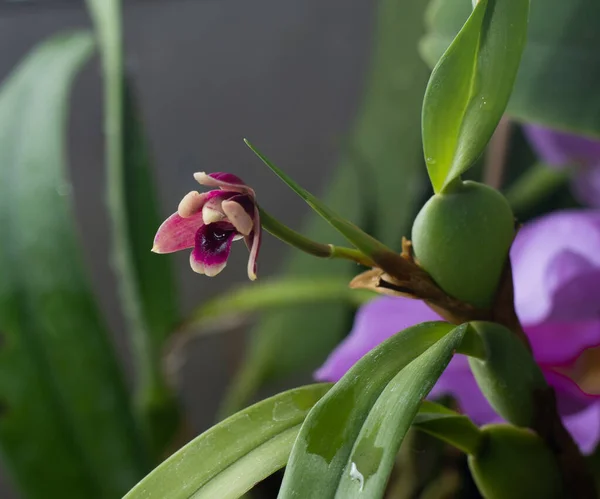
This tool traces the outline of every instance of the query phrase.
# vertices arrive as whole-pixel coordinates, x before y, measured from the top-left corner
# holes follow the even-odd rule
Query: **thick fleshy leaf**
[[[149,156],[141,124],[133,98],[132,90],[125,81],[122,56],[121,2],[117,0],[86,0],[95,25],[102,60],[104,81],[104,122],[106,142],[107,200],[111,224],[113,262],[124,313],[132,340],[137,376],[137,400],[150,445],[155,455],[160,455],[174,431],[178,417],[174,396],[164,382],[160,368],[160,356],[164,341],[178,320],[177,297],[170,259],[151,253],[147,246],[161,220],[157,203]]]
[[[377,4],[371,68],[366,79],[365,94],[348,141],[335,172],[328,184],[324,198],[327,205],[367,230],[385,244],[397,249],[403,235],[408,234],[416,210],[415,206],[426,184],[419,126],[422,100],[428,76],[428,72],[417,51],[417,43],[423,32],[422,16],[427,3],[408,0],[378,0]],[[350,329],[353,310],[347,304],[304,304],[292,310],[270,312],[254,329],[249,351],[224,404],[226,412],[236,409],[266,380],[300,371],[307,372],[317,367]],[[356,273],[356,265],[345,261],[321,259],[292,249],[285,269],[289,276],[333,276],[349,281]],[[324,220],[312,213],[302,231],[314,240],[338,244],[341,239]]]
[[[333,497],[342,481],[356,479],[360,482],[350,490],[344,489],[344,494],[357,493],[366,487],[378,489],[387,477],[386,471],[395,456],[397,449],[421,402],[447,363],[465,334],[465,327],[456,328],[448,323],[430,322],[411,327],[388,339],[361,359],[312,410],[303,425],[291,455],[279,495],[280,499],[299,496],[308,498]],[[420,360],[403,376],[401,371],[431,347],[431,352],[426,355],[427,361]],[[385,433],[387,442],[383,444],[378,429]],[[357,461],[361,451],[364,465]],[[365,466],[371,462],[370,472]],[[362,497],[379,497],[376,495],[365,495]],[[392,382],[400,371],[399,378]],[[395,406],[398,402],[404,409]],[[351,497],[343,494],[339,497]]]
[[[482,435],[478,427],[466,416],[458,413],[439,404],[428,401],[424,401],[419,409],[419,412],[412,423],[416,428],[450,444],[468,454],[475,454],[478,450],[481,444],[481,439]]]
[[[420,403],[435,383],[447,365],[462,340],[465,330],[459,327],[431,347],[400,371],[385,388],[370,411],[368,416],[362,427],[346,466],[347,473],[342,474],[337,490],[336,497],[341,499],[362,498],[378,498],[383,496],[401,444],[419,408]]]
[[[167,459],[139,483],[126,495],[125,499],[185,499],[193,497],[197,499],[234,499],[241,496],[257,483],[285,465],[301,424],[311,408],[330,388],[331,384],[315,384],[287,391],[256,404],[230,417],[199,436]]]
[[[25,59],[5,82],[0,92],[0,230],[0,330],[3,340],[0,349],[0,438],[3,461],[24,496],[31,499],[119,497],[143,474],[146,468],[123,380],[104,324],[92,296],[84,270],[74,226],[70,185],[66,176],[66,133],[68,92],[75,73],[90,54],[93,44],[89,33],[59,34],[40,45]]]
[[[376,297],[375,293],[369,291],[350,289],[347,282],[335,277],[315,278],[288,277],[290,278],[272,279],[237,288],[230,292],[207,301],[197,308],[192,314],[186,325],[192,327],[215,326],[221,321],[225,323],[230,323],[243,316],[265,310],[311,303],[326,303],[330,304],[341,303],[358,306]]]
[[[534,394],[536,390],[546,390],[548,386],[540,369],[527,349],[514,333],[499,324],[487,322],[471,322],[469,327],[476,331],[483,341],[486,353],[486,359],[469,358],[469,364],[481,391],[495,411],[506,420],[515,425],[529,427],[533,424],[535,415]]]
[[[424,153],[430,178],[435,191],[440,192],[454,179],[473,165],[476,159],[480,156],[492,135],[505,109],[513,87],[526,39],[529,2],[522,0],[479,0],[467,21],[436,65],[430,79],[423,104],[422,128]]]
[[[508,113],[518,119],[537,123],[564,130],[600,137],[600,96],[596,89],[600,74],[597,48],[600,44],[600,32],[596,23],[600,16],[600,4],[595,0],[532,0],[528,39],[513,93],[507,109]],[[427,17],[429,32],[422,43],[423,56],[431,66],[435,64],[469,15],[470,2],[461,0],[432,0]]]

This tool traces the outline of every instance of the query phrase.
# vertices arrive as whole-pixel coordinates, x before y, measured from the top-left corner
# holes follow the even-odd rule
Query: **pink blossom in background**
[[[584,452],[590,454],[600,439],[600,367],[596,368],[597,350],[591,348],[600,345],[600,211],[573,210],[550,214],[528,224],[519,233],[510,252],[514,275],[516,310],[532,345],[533,353],[547,380],[556,390],[559,408],[565,424]],[[337,381],[358,360],[371,349],[392,335],[412,325],[441,318],[422,302],[399,297],[380,297],[361,307],[357,313],[352,331],[330,356],[315,376],[320,380]],[[456,399],[462,410],[479,424],[501,421],[479,391],[465,356],[456,355],[430,394],[431,398],[451,393]]]
[[[536,125],[524,125],[523,130],[527,139],[541,161],[553,167],[575,167],[576,171],[573,180],[573,191],[582,203],[593,207],[600,208],[600,140],[585,137],[555,130]]]
[[[260,246],[261,232],[260,218],[254,191],[235,175],[221,172],[206,174],[201,172],[194,174],[194,178],[202,185],[220,188],[205,193],[191,192],[186,195],[179,204],[178,211],[169,217],[158,229],[152,250],[157,253],[170,253],[186,249],[193,248],[190,257],[190,265],[195,272],[209,276],[217,275],[226,265],[233,241],[244,239],[250,251],[248,266],[248,275],[251,280],[256,279],[256,262]]]

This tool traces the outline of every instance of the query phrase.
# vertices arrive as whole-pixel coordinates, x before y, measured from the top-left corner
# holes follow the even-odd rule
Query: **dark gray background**
[[[368,61],[374,9],[373,2],[336,0],[141,0],[125,2],[126,63],[133,72],[153,152],[164,216],[173,212],[182,195],[195,188],[192,172],[227,170],[239,174],[256,188],[262,203],[291,225],[298,227],[307,209],[270,173],[256,161],[240,140],[247,136],[304,186],[315,192],[322,190],[335,164],[337,154],[358,105]],[[101,91],[97,59],[80,76],[73,97],[70,142],[72,171],[81,232],[94,285],[115,334],[115,340],[126,366],[129,355],[107,260],[107,224],[103,201],[104,186],[101,123]],[[89,27],[89,20],[79,0],[0,1],[0,78],[4,78],[34,44],[61,29]],[[217,403],[243,347],[243,331],[192,342],[183,370],[183,399],[195,430],[200,431],[211,423]],[[187,253],[165,257],[175,259],[186,312],[207,297],[245,281],[246,249],[237,246],[225,272],[213,280],[193,274],[187,265]],[[264,242],[260,262],[261,276],[273,273],[281,265],[285,247],[270,237]],[[1,498],[13,498],[5,479],[0,485]]]

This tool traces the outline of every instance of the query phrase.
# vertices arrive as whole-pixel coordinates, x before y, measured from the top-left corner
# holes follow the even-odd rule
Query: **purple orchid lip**
[[[195,246],[190,256],[190,263],[192,268],[195,272],[209,276],[214,276],[221,272],[226,265],[230,252],[232,243],[237,235],[235,228],[228,222],[218,222],[201,226],[198,230],[195,236]]]
[[[256,263],[260,246],[261,230],[259,211],[256,204],[254,191],[235,175],[222,172],[207,174],[200,171],[193,176],[200,184],[219,188],[203,193],[192,191],[185,195],[179,204],[177,213],[173,214],[161,225],[156,234],[152,251],[156,253],[168,253],[193,248],[190,258],[190,265],[195,272],[211,276],[217,275],[225,267],[233,242],[243,238],[250,252],[248,264],[248,275],[251,280],[256,280]]]

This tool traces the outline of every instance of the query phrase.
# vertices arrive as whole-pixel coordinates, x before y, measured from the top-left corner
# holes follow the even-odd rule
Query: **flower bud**
[[[540,437],[532,431],[504,424],[493,424],[481,428],[483,434],[482,445],[476,454],[469,456],[469,468],[480,492],[486,499],[529,499],[538,498],[551,499],[564,497],[561,476],[555,457]]]
[[[492,305],[514,235],[514,218],[508,202],[498,191],[486,185],[470,181],[458,181],[447,192],[436,194],[427,202],[416,217],[412,231],[412,241],[416,257],[422,267],[426,270],[442,289],[452,296],[480,308],[488,308]]]

